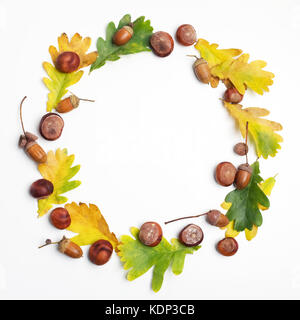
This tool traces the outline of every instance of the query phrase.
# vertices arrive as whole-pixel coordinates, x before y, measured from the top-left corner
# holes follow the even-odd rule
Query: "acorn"
[[[47,155],[43,148],[35,141],[39,138],[37,136],[25,130],[22,117],[22,109],[23,103],[26,98],[26,95],[22,100],[20,104],[20,118],[23,134],[20,135],[19,142],[19,147],[24,149],[27,154],[37,163],[45,163],[47,160]]]
[[[56,111],[60,113],[66,113],[71,111],[79,106],[80,101],[96,102],[93,100],[78,98],[75,94],[71,94],[70,96],[60,101],[56,107]]]
[[[193,69],[196,76],[198,80],[206,84],[209,84],[212,76],[211,75],[210,69],[208,65],[207,61],[202,58],[198,58],[197,56],[192,55],[188,55],[188,56],[196,58],[196,60],[193,65]]]
[[[63,236],[63,237],[60,241],[56,242],[53,242],[49,239],[46,240],[44,245],[40,246],[39,249],[49,245],[52,245],[57,244],[58,246],[58,250],[62,253],[72,258],[77,259],[82,257],[83,256],[83,252],[80,246]]]
[[[113,43],[118,46],[121,46],[127,43],[132,37],[134,32],[132,27],[134,26],[131,24],[126,26],[125,26],[120,29],[114,34],[113,39]]]
[[[234,182],[237,189],[241,190],[247,187],[251,179],[253,170],[251,166],[247,163],[243,164],[241,164],[238,168],[235,178],[235,180]]]
[[[24,147],[25,152],[37,163],[45,163],[47,160],[47,155],[43,148],[37,143],[34,141],[30,141],[26,143]]]

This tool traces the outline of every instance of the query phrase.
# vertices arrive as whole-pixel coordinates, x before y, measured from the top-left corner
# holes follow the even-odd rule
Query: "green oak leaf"
[[[244,231],[247,227],[247,229],[252,231],[253,225],[260,226],[262,225],[262,217],[261,213],[259,209],[259,205],[269,209],[270,204],[269,200],[258,184],[263,181],[259,174],[260,173],[259,166],[259,162],[257,161],[252,164],[253,171],[251,179],[247,187],[241,190],[236,189],[228,194],[225,199],[225,203],[231,203],[230,207],[226,214],[230,221],[234,220],[234,230],[239,231]]]
[[[108,61],[115,61],[120,59],[120,55],[125,55],[137,53],[144,51],[150,51],[149,41],[153,31],[153,29],[150,23],[150,19],[145,21],[145,17],[143,16],[140,17],[133,22],[133,29],[134,33],[132,37],[129,42],[122,46],[118,46],[114,44],[112,40],[114,35],[116,31],[127,25],[131,22],[131,16],[128,14],[121,19],[117,28],[113,22],[109,23],[106,30],[106,40],[100,37],[98,38],[97,43],[98,57],[95,62],[91,65],[90,72],[101,67]]]
[[[190,247],[183,246],[177,239],[171,239],[171,245],[164,237],[157,247],[149,247],[142,244],[138,238],[139,230],[138,228],[133,227],[129,230],[135,239],[127,235],[120,236],[121,243],[118,247],[118,254],[124,264],[124,269],[129,271],[126,278],[130,281],[134,280],[144,274],[152,267],[154,267],[153,271],[152,286],[153,291],[158,292],[161,288],[165,273],[169,266],[172,265],[172,272],[176,275],[182,274],[186,254],[192,254],[200,248],[200,246]]]

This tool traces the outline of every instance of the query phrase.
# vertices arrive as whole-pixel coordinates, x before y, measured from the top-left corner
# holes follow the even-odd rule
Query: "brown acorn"
[[[224,227],[228,225],[229,224],[229,220],[227,216],[223,214],[218,210],[210,210],[207,214],[206,218],[208,223],[214,226],[219,227]]]
[[[234,183],[235,183],[236,188],[240,190],[246,188],[248,185],[251,179],[253,169],[252,168],[248,163],[246,163],[239,166],[236,174]]]
[[[53,242],[49,239],[46,240],[45,244],[39,247],[40,248],[42,248],[46,246],[54,244],[58,244],[58,250],[62,253],[70,257],[75,259],[80,258],[83,256],[83,252],[80,246],[79,246],[64,236],[59,242]]]
[[[40,163],[45,163],[47,160],[47,155],[46,153],[40,145],[36,142],[37,138],[37,136],[29,132],[25,132],[22,116],[22,107],[23,103],[26,98],[26,95],[22,100],[20,106],[20,119],[22,127],[23,133],[20,137],[19,140],[19,146],[25,150],[25,151],[35,162]]]
[[[96,102],[94,100],[84,99],[78,98],[76,95],[72,94],[70,96],[60,101],[56,107],[56,111],[60,113],[66,113],[71,111],[79,106],[80,101]]]
[[[113,37],[113,43],[118,46],[120,46],[126,44],[132,37],[134,32],[132,26],[128,25],[123,27],[116,32]]]
[[[197,56],[191,55],[187,55],[196,58],[196,60],[193,65],[193,69],[196,76],[198,80],[206,84],[209,84],[212,76],[211,75],[210,69],[207,62],[202,58],[198,58]]]
[[[26,152],[35,162],[40,163],[45,163],[47,160],[47,155],[41,146],[34,141],[29,141],[25,146],[25,148],[24,148]]]
[[[63,238],[58,244],[58,248],[60,252],[72,258],[76,258],[74,259],[80,258],[83,256],[83,252],[81,248],[76,244],[70,240],[65,237],[63,237]]]

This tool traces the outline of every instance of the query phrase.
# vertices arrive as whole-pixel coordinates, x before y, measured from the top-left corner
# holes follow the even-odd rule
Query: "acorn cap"
[[[28,141],[34,141],[38,139],[38,137],[34,134],[30,132],[25,132],[25,137],[26,137]]]
[[[27,141],[26,137],[22,134],[23,135],[20,135],[18,144],[20,148],[24,148],[26,146],[27,142]]]
[[[238,168],[238,170],[241,170],[249,172],[251,175],[253,171],[253,169],[249,164],[245,163],[246,164],[241,164]]]
[[[72,104],[74,108],[77,108],[79,106],[80,100],[76,95],[72,94],[70,97],[71,104]]]
[[[207,61],[202,58],[196,58],[198,59],[194,62],[193,66],[196,67],[201,64],[207,64]]]
[[[132,26],[128,25],[123,27],[123,28],[127,30],[132,36],[134,32]]]
[[[59,241],[58,246],[58,250],[62,253],[64,253],[66,250],[67,245],[69,244],[70,240],[68,239],[64,236],[63,236],[62,240]]]

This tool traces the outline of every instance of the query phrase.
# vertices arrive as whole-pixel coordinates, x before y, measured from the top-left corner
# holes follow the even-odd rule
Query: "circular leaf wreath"
[[[64,32],[58,39],[58,49],[54,46],[49,46],[49,51],[53,64],[44,61],[43,66],[48,75],[42,80],[49,90],[47,105],[47,111],[51,112],[55,107],[58,112],[68,104],[68,111],[78,106],[80,100],[74,95],[68,98],[62,99],[68,91],[67,88],[77,83],[84,73],[81,69],[90,65],[90,72],[100,68],[108,61],[116,61],[123,55],[132,54],[145,51],[151,51],[149,41],[154,31],[149,21],[142,16],[131,23],[131,16],[127,14],[120,21],[117,28],[113,22],[108,23],[106,31],[106,39],[99,37],[97,41],[97,51],[87,53],[92,41],[89,37],[83,38],[77,33],[70,40]],[[124,264],[124,269],[128,270],[127,279],[133,280],[144,274],[153,267],[152,289],[156,292],[161,288],[165,272],[171,264],[173,273],[177,275],[183,271],[184,262],[186,254],[194,254],[201,246],[188,247],[184,245],[177,239],[172,239],[170,244],[165,238],[155,247],[144,246],[139,239],[139,229],[131,228],[132,237],[127,235],[120,236],[120,240],[111,232],[107,223],[96,205],[72,202],[64,205],[71,218],[71,225],[66,229],[78,234],[67,241],[78,246],[91,245],[100,239],[108,240]],[[274,157],[280,148],[281,136],[275,132],[282,129],[281,124],[261,118],[269,114],[268,110],[260,108],[243,108],[242,105],[223,101],[225,107],[236,121],[243,137],[247,140],[248,132],[251,141],[255,146],[258,159],[252,164],[252,174],[251,179],[247,187],[241,190],[233,190],[227,196],[221,206],[225,211],[229,222],[224,228],[226,237],[235,237],[244,230],[247,240],[253,239],[262,223],[261,211],[269,208],[270,204],[268,199],[275,184],[275,176],[264,180],[260,177],[259,160],[261,156],[266,159],[270,156]],[[249,54],[242,53],[240,49],[218,49],[218,45],[199,38],[195,46],[199,52],[201,59],[205,60],[209,68],[210,76],[207,82],[215,89],[221,80],[227,88],[235,87],[242,96],[248,88],[262,95],[272,83],[273,73],[263,70],[267,63],[260,60],[249,62]],[[54,189],[50,196],[38,200],[38,214],[41,218],[55,205],[61,205],[69,200],[61,195],[79,186],[81,182],[72,179],[80,169],[79,165],[73,166],[74,155],[68,155],[67,149],[59,149],[45,153],[45,163],[38,164],[38,169],[43,177],[53,184]],[[58,56],[64,52],[74,52],[80,57],[80,64],[76,71],[71,73],[64,73],[57,70],[56,65]],[[115,33],[126,25],[131,25],[133,29],[133,35],[129,42],[121,46],[114,45],[112,40]],[[31,145],[28,141],[36,140],[38,137],[29,137],[23,126],[24,135],[20,142],[23,147],[28,142],[24,149],[29,153],[39,157],[42,151],[34,141]],[[46,245],[52,242],[47,240]]]

